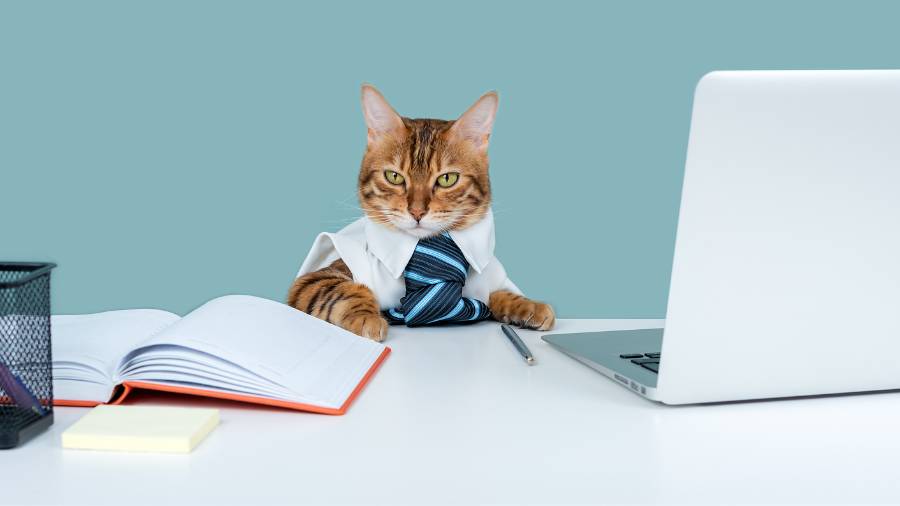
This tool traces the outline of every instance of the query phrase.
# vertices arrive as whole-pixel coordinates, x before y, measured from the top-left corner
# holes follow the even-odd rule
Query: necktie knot
[[[386,311],[385,315],[392,324],[404,323],[409,326],[416,326],[448,322],[473,322],[489,318],[491,314],[484,302],[462,296],[462,291],[468,271],[469,265],[462,252],[449,235],[445,233],[433,237],[420,239],[403,273],[406,287],[406,295],[402,298],[400,307]]]

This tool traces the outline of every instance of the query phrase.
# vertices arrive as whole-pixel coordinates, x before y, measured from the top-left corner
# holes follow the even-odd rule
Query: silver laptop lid
[[[822,394],[900,388],[900,71],[778,71],[770,72],[715,72],[703,77],[696,89],[657,392],[669,404]]]

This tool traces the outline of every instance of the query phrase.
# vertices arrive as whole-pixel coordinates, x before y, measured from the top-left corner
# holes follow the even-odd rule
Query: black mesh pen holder
[[[13,448],[49,427],[53,421],[53,405],[50,306],[50,274],[55,264],[46,263],[0,262],[0,449]]]

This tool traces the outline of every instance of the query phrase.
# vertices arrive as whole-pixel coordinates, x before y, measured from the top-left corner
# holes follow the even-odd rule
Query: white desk
[[[300,502],[410,504],[440,503],[697,502],[899,502],[900,393],[707,406],[667,407],[647,401],[548,347],[535,332],[520,332],[537,357],[537,366],[527,367],[494,323],[484,323],[469,327],[413,330],[392,327],[389,343],[395,351],[345,417],[334,417],[208,401],[201,404],[222,408],[222,425],[191,455],[141,455],[60,450],[59,434],[85,412],[80,408],[57,408],[53,430],[19,449],[0,452],[0,503],[165,504]],[[563,320],[555,331],[578,331],[661,326],[661,320]],[[173,403],[172,397],[151,396],[148,401]],[[815,367],[799,358],[797,367]]]

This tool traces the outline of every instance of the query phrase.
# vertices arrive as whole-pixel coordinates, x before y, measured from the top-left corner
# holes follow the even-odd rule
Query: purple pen
[[[15,404],[24,409],[31,410],[37,414],[42,416],[47,413],[44,408],[33,394],[13,372],[2,362],[0,362],[0,387],[12,400]]]

